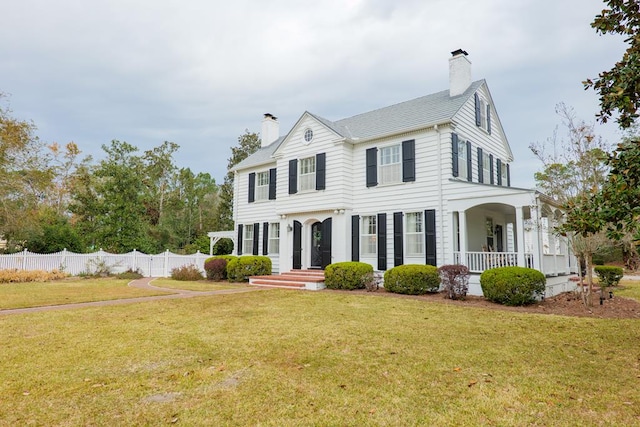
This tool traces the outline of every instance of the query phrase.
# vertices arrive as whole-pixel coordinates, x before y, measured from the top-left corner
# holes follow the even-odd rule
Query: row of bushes
[[[231,255],[222,255],[209,258],[205,261],[204,267],[207,279],[216,281],[223,280],[228,280],[232,282],[239,282],[248,281],[249,276],[270,275],[272,271],[272,263],[270,258],[265,256],[244,256],[238,257]]]
[[[462,265],[446,265],[439,268],[428,265],[414,265],[410,264],[394,267],[384,273],[384,286],[387,291],[402,294],[419,295],[431,292],[438,292],[442,286],[446,296],[452,299],[461,299],[465,297],[468,291],[469,272],[467,267]],[[480,277],[480,281],[484,296],[491,301],[507,305],[523,305],[532,303],[544,295],[546,280],[545,276],[537,270],[521,267],[500,267],[483,272]],[[345,289],[349,290],[366,288],[373,277],[373,269],[371,265],[359,262],[344,262],[329,265],[325,271],[325,285],[330,289]]]
[[[28,270],[6,269],[4,270],[0,270],[0,283],[14,283],[37,282],[46,282],[61,279],[67,277],[68,274],[58,270],[49,271],[39,270]]]

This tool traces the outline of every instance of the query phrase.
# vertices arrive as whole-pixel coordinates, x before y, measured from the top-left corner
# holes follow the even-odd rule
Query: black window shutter
[[[254,255],[258,255],[259,253],[259,230],[260,224],[258,223],[254,223],[253,228],[253,249],[252,254]]]
[[[316,190],[325,190],[326,168],[326,153],[320,153],[316,155]]]
[[[237,256],[242,255],[243,237],[243,225],[239,224],[241,225],[238,225],[237,238]]]
[[[497,159],[496,162],[497,179],[497,183],[498,185],[502,185],[502,163],[500,159]]]
[[[466,144],[467,150],[467,179],[470,183],[472,180],[472,151],[471,144],[468,140]]]
[[[454,177],[458,177],[459,175],[458,162],[458,138],[457,134],[453,133],[452,134],[452,173]]]
[[[251,203],[255,201],[255,185],[256,175],[255,173],[251,173],[249,174],[248,193],[248,202]]]
[[[477,150],[478,160],[477,158],[478,170],[478,180],[479,184],[484,182],[483,171],[483,152],[482,148],[478,147]]]
[[[321,253],[321,268],[324,270],[327,266],[331,264],[332,258],[331,245],[332,247],[332,217],[326,219],[322,222],[322,226],[321,230],[322,236],[320,247]]]
[[[263,255],[267,255],[268,254],[269,234],[269,223],[264,221],[263,226],[263,246],[262,251]]]
[[[377,148],[373,147],[366,150],[366,186],[368,187],[377,186]]]
[[[510,165],[508,164],[506,164],[507,172],[507,186],[511,187],[510,180]]]
[[[293,159],[289,161],[289,194],[296,194],[297,192],[297,165],[298,161],[297,159]]]
[[[408,182],[415,181],[415,140],[402,141],[402,162],[403,182]]]
[[[351,221],[352,227],[352,261],[359,261],[359,238],[360,240],[359,231],[359,225],[360,217],[357,215],[352,215]]]
[[[404,259],[403,252],[403,212],[394,212],[394,234],[393,232],[394,239],[394,266],[398,266],[403,264]]]
[[[383,271],[387,269],[387,246],[386,213],[381,213],[377,215],[377,241],[378,263],[378,270]]]
[[[276,187],[277,181],[276,168],[273,168],[269,170],[269,200],[275,200],[276,198]]]
[[[475,112],[476,126],[481,126],[481,105],[479,96],[476,92],[474,95],[475,99]]]
[[[429,210],[425,210],[425,242],[426,264],[435,266],[437,265],[436,242],[436,217],[434,208]]]
[[[491,109],[489,104],[487,104],[486,113],[487,127],[487,131],[490,135],[491,133]]]
[[[494,172],[493,155],[491,154],[489,155],[489,159],[490,165],[489,163],[490,177],[490,184],[493,185],[494,183]]]

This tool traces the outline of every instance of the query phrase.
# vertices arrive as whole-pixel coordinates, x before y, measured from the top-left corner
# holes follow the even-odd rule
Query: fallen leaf
[[[178,417],[175,417],[171,419],[171,423],[174,424],[178,422]]]
[[[30,392],[26,391],[22,393],[24,395],[22,396],[26,396],[30,395]]]
[[[95,383],[97,384],[93,384],[92,387],[93,388],[103,387],[105,385],[101,383]]]
[[[468,387],[471,387],[475,385],[476,383],[477,385],[477,381],[475,380],[471,380],[468,385]]]
[[[457,367],[453,369],[456,373],[457,372],[461,371],[461,368],[459,367]]]
[[[376,409],[374,408],[369,411],[370,414],[374,414],[376,411]]]

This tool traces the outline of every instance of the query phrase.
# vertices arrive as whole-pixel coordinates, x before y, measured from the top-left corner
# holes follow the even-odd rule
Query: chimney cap
[[[264,118],[267,119],[273,119],[273,120],[277,121],[277,117],[273,115],[270,113],[264,113]]]
[[[466,56],[468,56],[468,53],[464,50],[460,49],[454,50],[456,51],[451,52],[452,56],[459,56],[457,55],[464,54]]]

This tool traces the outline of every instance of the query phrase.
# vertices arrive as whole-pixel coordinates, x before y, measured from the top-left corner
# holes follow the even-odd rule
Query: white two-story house
[[[511,187],[513,155],[485,80],[471,81],[471,65],[466,52],[457,49],[449,60],[450,82],[447,90],[339,120],[333,121],[305,111],[289,131],[281,137],[277,120],[272,114],[265,114],[262,124],[262,148],[235,167],[234,219],[236,226],[236,254],[263,254],[271,258],[274,272],[285,272],[294,269],[323,269],[330,263],[355,260],[371,264],[375,270],[383,271],[402,264],[465,264],[474,274],[495,266],[516,265],[537,268],[548,276],[548,296],[568,287],[568,275],[576,267],[565,241],[551,234],[552,225],[563,216],[553,202],[534,190]],[[481,294],[478,273],[470,281],[470,294]]]

